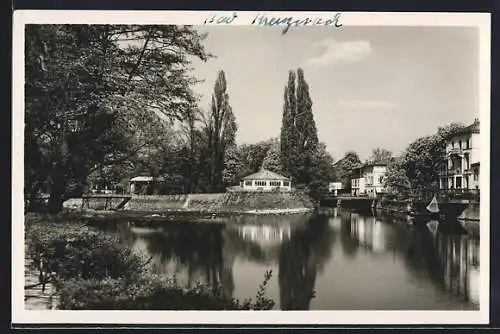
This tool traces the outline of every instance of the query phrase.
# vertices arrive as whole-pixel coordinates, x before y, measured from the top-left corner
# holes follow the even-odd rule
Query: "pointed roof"
[[[289,181],[289,178],[262,168],[262,169],[257,172],[253,174],[251,174],[243,178],[243,180],[282,180]]]

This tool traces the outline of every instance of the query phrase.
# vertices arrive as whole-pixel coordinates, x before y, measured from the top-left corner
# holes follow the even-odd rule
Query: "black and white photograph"
[[[415,13],[241,12],[27,12],[14,16],[13,203],[13,314],[19,322],[202,323],[426,323],[479,323],[489,321],[489,267],[490,23],[489,14]]]

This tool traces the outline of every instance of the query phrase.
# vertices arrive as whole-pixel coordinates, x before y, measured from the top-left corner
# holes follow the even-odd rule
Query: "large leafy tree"
[[[412,186],[404,168],[403,167],[403,158],[397,158],[392,161],[388,165],[386,174],[383,181],[384,186],[389,194],[393,195],[406,196],[410,195],[411,190],[411,186]]]
[[[283,173],[283,169],[282,164],[280,157],[280,141],[276,138],[271,140],[269,149],[267,151],[266,155],[263,160],[262,164],[262,168],[266,169],[279,174]]]
[[[309,188],[313,197],[321,196],[321,194],[328,191],[328,183],[331,182],[337,178],[337,174],[334,165],[334,161],[331,155],[327,150],[326,144],[320,142],[317,147],[312,158],[312,166],[310,170],[311,180],[309,184]]]
[[[440,166],[445,160],[446,141],[452,136],[460,131],[465,127],[461,124],[456,123],[452,123],[446,126],[438,128],[437,133],[427,136],[419,138],[410,144],[398,161],[389,168],[386,179],[386,184],[391,191],[400,194],[408,194],[416,196],[435,191],[439,188],[438,181]]]
[[[275,141],[275,139],[268,140],[252,144],[245,144],[238,146],[238,153],[240,160],[242,164],[242,168],[240,172],[240,177],[248,175],[256,172],[263,166],[267,153]]]
[[[206,53],[202,44],[204,37],[188,26],[108,25],[31,25],[26,27],[25,69],[26,143],[25,149],[26,193],[33,195],[44,185],[50,193],[49,208],[52,213],[62,209],[62,203],[69,194],[71,184],[82,185],[88,175],[104,166],[111,166],[128,160],[146,146],[155,144],[160,140],[165,122],[175,119],[182,120],[185,112],[196,101],[190,87],[196,80],[189,75],[190,58],[195,57],[205,60],[211,55]]]
[[[388,150],[381,148],[376,148],[372,150],[372,154],[370,158],[369,157],[369,162],[374,163],[387,163],[391,160],[392,156],[392,152]]]
[[[351,181],[353,177],[353,170],[360,165],[361,161],[357,153],[353,151],[349,151],[345,153],[344,157],[335,164],[337,176],[340,180],[342,184],[345,189],[350,190],[351,188]]]

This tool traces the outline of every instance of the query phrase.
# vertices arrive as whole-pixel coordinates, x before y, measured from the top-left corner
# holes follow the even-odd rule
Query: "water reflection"
[[[416,223],[410,226],[406,221],[370,214],[331,209],[314,215],[268,216],[241,216],[229,218],[224,224],[210,224],[202,222],[166,222],[146,225],[127,222],[108,227],[108,233],[117,233],[122,241],[137,251],[151,256],[155,271],[176,277],[180,284],[191,286],[198,281],[213,286],[222,285],[227,296],[241,298],[252,297],[264,277],[259,275],[269,268],[274,270],[273,282],[267,292],[277,303],[277,307],[283,310],[332,309],[460,309],[478,307],[479,242],[466,235],[443,234],[434,224]]]
[[[343,243],[347,243],[349,237],[353,239],[350,245],[357,244],[360,248],[368,250],[374,254],[380,254],[386,252],[402,255],[404,264],[411,274],[414,281],[429,278],[436,286],[475,305],[479,303],[478,281],[479,265],[479,241],[472,238],[462,233],[461,227],[453,228],[454,231],[460,231],[460,233],[445,233],[440,231],[447,231],[451,229],[436,221],[418,222],[410,227],[401,224],[397,225],[392,224],[377,216],[368,216],[357,213],[347,213],[350,217],[350,228],[346,230]],[[354,253],[351,248],[350,253]]]
[[[334,231],[329,227],[327,218],[323,215],[315,218],[314,224],[308,224],[303,228],[295,230],[290,239],[282,243],[279,262],[280,305],[282,310],[306,310],[310,308],[310,302],[314,295],[315,284],[317,275],[322,273],[325,264],[331,256],[332,250],[332,244],[334,240]]]

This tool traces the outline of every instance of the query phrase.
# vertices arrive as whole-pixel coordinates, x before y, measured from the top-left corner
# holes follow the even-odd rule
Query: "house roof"
[[[164,179],[163,177],[159,177],[145,176],[138,176],[133,178],[129,181],[134,182],[150,182],[154,180],[155,181],[163,181]]]
[[[476,133],[480,133],[480,123],[478,119],[475,119],[474,123],[466,127],[459,131],[460,132],[455,133],[453,137],[466,134]]]
[[[262,169],[257,172],[253,174],[251,174],[243,178],[243,180],[284,180],[289,181],[289,178],[286,177],[276,173],[270,171],[265,169]]]
[[[352,169],[354,170],[358,170],[362,169],[366,167],[377,166],[388,166],[389,164],[389,162],[381,161],[377,162],[370,162],[358,164],[357,166]]]

